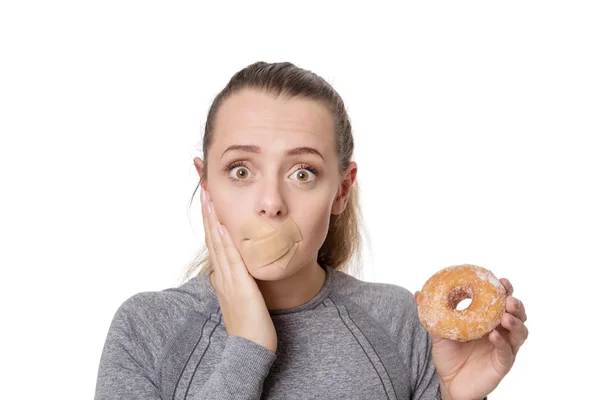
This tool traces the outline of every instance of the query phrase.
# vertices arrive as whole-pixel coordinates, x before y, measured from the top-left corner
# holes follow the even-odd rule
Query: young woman
[[[500,326],[479,340],[463,343],[431,337],[419,322],[414,296],[407,290],[397,285],[361,281],[347,273],[348,264],[360,247],[356,177],[351,126],[344,104],[337,92],[319,76],[290,64],[256,62],[235,74],[209,110],[203,142],[203,159],[193,159],[200,178],[202,211],[208,256],[191,266],[201,271],[179,287],[137,294],[124,301],[113,318],[101,357],[95,399],[435,399],[472,400],[486,397],[512,368],[518,350],[528,336],[524,305],[511,295]],[[510,295],[514,291],[508,280],[501,280]]]

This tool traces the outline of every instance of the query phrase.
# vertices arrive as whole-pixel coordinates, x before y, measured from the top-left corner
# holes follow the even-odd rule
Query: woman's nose
[[[263,181],[263,185],[259,188],[260,192],[258,196],[259,200],[258,204],[259,212],[263,216],[272,218],[282,216],[287,214],[287,209],[282,191],[281,183],[272,181],[268,182]]]

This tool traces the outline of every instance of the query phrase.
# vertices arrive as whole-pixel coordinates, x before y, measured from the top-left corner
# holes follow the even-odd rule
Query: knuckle
[[[218,255],[222,255],[224,252],[224,250],[222,246],[216,246],[214,249],[215,253]]]

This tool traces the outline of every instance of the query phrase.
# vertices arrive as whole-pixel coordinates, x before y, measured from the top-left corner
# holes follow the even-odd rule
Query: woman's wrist
[[[444,384],[440,381],[440,387],[441,399],[444,400],[464,400],[462,399],[455,399],[451,397],[447,389]],[[488,398],[486,395],[483,399],[479,398],[475,399],[467,399],[470,400],[488,400]]]

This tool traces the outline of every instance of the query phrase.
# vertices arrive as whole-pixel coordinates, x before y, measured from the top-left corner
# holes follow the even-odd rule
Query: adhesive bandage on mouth
[[[266,219],[256,214],[252,214],[244,224],[241,229],[241,233],[243,238],[239,250],[243,259],[249,271],[257,269],[272,263],[283,270],[285,270],[296,251],[302,238],[299,228],[295,222],[289,216],[278,228],[273,228]]]

